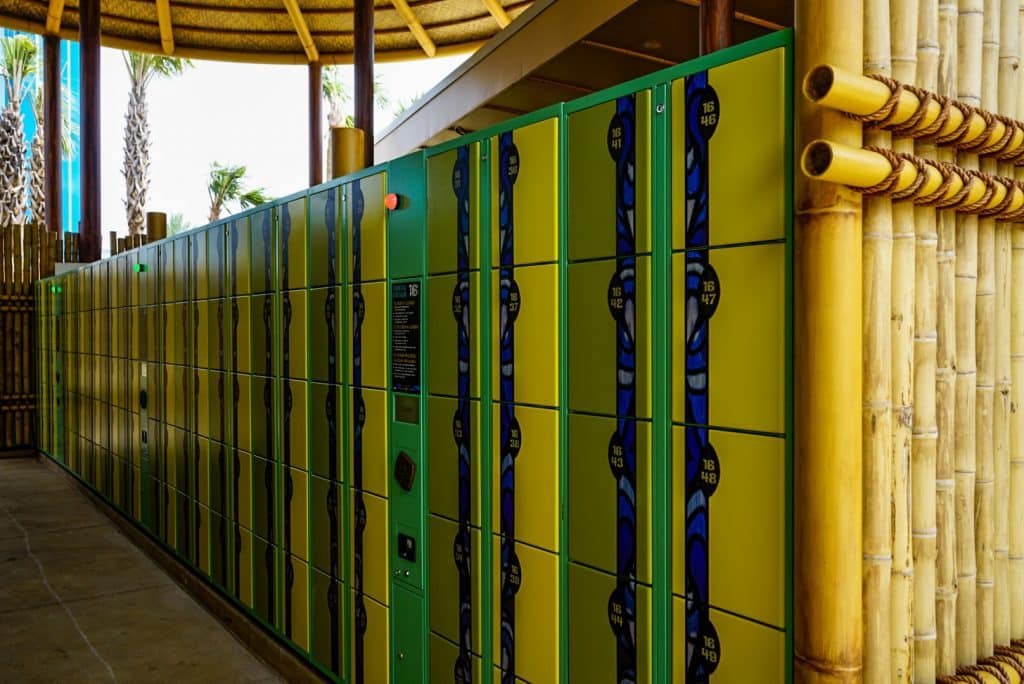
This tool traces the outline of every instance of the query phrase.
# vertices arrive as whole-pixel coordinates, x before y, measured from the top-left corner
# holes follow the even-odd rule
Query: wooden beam
[[[484,4],[502,29],[506,28],[511,22],[511,18],[498,0],[483,0]]]
[[[173,29],[170,10],[170,0],[156,0],[156,4],[161,44],[164,53],[168,55],[173,55],[175,49],[173,35]]]
[[[284,5],[294,26],[309,62],[320,62],[319,53],[308,27],[296,0],[283,0]]]
[[[47,34],[57,36],[60,31],[65,0],[50,0],[47,13],[46,22],[46,30]]]
[[[735,0],[703,0],[699,5],[700,37],[700,54],[704,55],[730,46],[733,42],[733,21],[735,13]]]
[[[62,135],[61,102],[61,73],[60,52],[61,40],[57,35],[49,34],[44,39],[44,156],[46,224],[49,231],[57,235],[62,234],[62,185],[61,164],[62,158],[61,139]]]
[[[580,41],[580,45],[597,49],[628,57],[651,62],[663,66],[674,66],[677,62],[639,51],[612,45],[592,40],[586,39]]]
[[[81,217],[79,243],[80,262],[86,263],[98,260],[101,255],[100,227],[101,223],[101,116],[100,61],[100,0],[81,0],[79,10],[80,84],[80,103]]]
[[[309,99],[309,176],[310,186],[318,185],[323,182],[323,121],[322,68],[320,62],[310,62],[309,67],[308,95]]]
[[[595,92],[593,89],[580,85],[534,75],[528,75],[525,80],[563,89],[571,90],[582,95],[590,94]]]
[[[415,15],[412,9],[408,4],[406,0],[392,0],[392,4],[406,23],[410,31],[419,43],[428,57],[434,57],[437,51],[437,47]]]
[[[354,54],[354,126],[364,131],[364,141],[365,147],[364,162],[366,166],[372,166],[374,162],[374,72],[375,46],[374,23],[374,0],[355,0],[354,31],[355,35]]]

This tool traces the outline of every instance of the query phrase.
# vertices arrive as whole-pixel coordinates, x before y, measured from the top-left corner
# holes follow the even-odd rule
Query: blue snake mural
[[[706,461],[714,455],[707,427],[709,423],[709,320],[717,306],[718,282],[708,256],[710,226],[709,217],[709,140],[717,123],[718,105],[705,71],[686,78],[686,171],[685,180],[686,216],[685,329],[685,420],[689,426],[685,430],[686,526],[685,530],[687,682],[706,683],[720,661],[719,642],[710,618],[709,521],[709,502],[713,489],[702,476]]]
[[[616,586],[609,598],[609,618],[617,643],[617,683],[634,684],[637,676],[636,612],[636,572],[637,566],[636,489],[636,283],[635,183],[636,147],[636,95],[617,98],[615,112],[609,127],[608,147],[616,168],[616,270],[609,285],[608,297],[610,313],[616,322],[616,427],[609,444],[609,463],[617,484]]]
[[[515,381],[514,324],[521,305],[519,291],[514,279],[514,210],[513,193],[520,166],[519,152],[514,143],[512,132],[506,132],[499,135],[499,264],[500,370],[500,451],[501,615],[500,649],[501,653],[502,684],[513,684],[515,676],[515,599],[523,579],[515,548],[515,460],[521,448],[522,436],[515,410]]]
[[[471,577],[471,429],[470,280],[470,180],[469,147],[461,147],[457,149],[451,184],[457,200],[457,278],[452,300],[453,312],[458,328],[458,400],[453,422],[453,434],[458,454],[458,513],[459,525],[454,542],[454,558],[459,577],[459,654],[455,667],[455,682],[462,684],[472,682],[472,600]]]

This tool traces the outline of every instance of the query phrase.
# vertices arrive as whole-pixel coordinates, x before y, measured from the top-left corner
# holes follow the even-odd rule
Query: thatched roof
[[[266,63],[305,63],[317,57],[323,64],[350,63],[353,50],[354,0],[101,0],[102,45],[138,51],[170,53],[184,57]],[[478,46],[529,7],[533,0],[375,0],[376,61],[417,58],[469,50]],[[0,0],[0,26],[37,33],[58,32],[63,38],[77,40],[79,20],[79,0]]]

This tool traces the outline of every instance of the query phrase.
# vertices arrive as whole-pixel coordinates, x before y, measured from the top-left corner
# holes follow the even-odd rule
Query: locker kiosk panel
[[[466,269],[479,270],[479,217],[480,175],[478,171],[480,162],[480,143],[473,143],[428,158],[426,163],[428,208],[426,232],[427,250],[427,273],[432,275],[450,273]],[[464,267],[459,264],[460,249],[465,249],[467,261]]]
[[[491,225],[492,265],[497,266],[502,263],[500,226],[502,207],[515,225],[515,238],[510,262],[518,266],[551,262],[558,260],[558,222],[559,125],[558,119],[551,118],[504,133],[491,139],[491,194],[492,218]],[[512,201],[503,205],[502,192],[506,189],[499,180],[503,173],[515,191],[508,198]]]
[[[626,602],[622,591],[624,582],[613,575],[572,563],[569,567],[568,597],[570,638],[568,644],[569,673],[570,681],[617,683],[623,681],[652,682],[650,663],[651,649],[651,587],[643,584],[632,585],[633,601]]]
[[[385,606],[390,604],[389,588],[390,584],[389,553],[389,524],[387,499],[368,493],[362,493],[359,497],[354,491],[351,496],[352,502],[351,519],[353,526],[357,529],[361,522],[364,526],[361,533],[356,529],[352,533],[361,538],[361,587],[353,581],[353,586],[357,591],[361,588],[364,595]],[[353,544],[349,547],[351,555],[349,562],[354,569],[358,564],[355,558],[357,545]],[[365,511],[359,514],[360,498]]]
[[[336,186],[310,194],[308,203],[309,219],[309,287],[319,287],[341,283],[345,274],[343,252],[344,244],[342,240],[344,233],[342,228],[343,208],[343,190]]]
[[[558,453],[560,428],[559,411],[529,406],[515,406],[515,418],[518,428],[510,430],[509,439],[513,441],[518,452],[514,459],[513,482],[506,477],[509,473],[506,467],[494,467],[492,480],[493,528],[496,534],[504,536],[509,525],[507,504],[511,504],[514,517],[514,540],[554,552],[559,551],[559,462],[551,455]],[[509,453],[502,447],[500,430],[492,430],[494,441],[492,454],[495,464],[502,463],[502,453]],[[495,405],[493,411],[495,421],[502,406]]]
[[[280,384],[282,395],[281,401],[282,413],[281,419],[282,429],[281,438],[282,460],[284,464],[304,470],[308,469],[307,383],[299,380],[282,380]]]
[[[616,437],[620,432],[615,418],[572,413],[569,417],[568,489],[568,537],[569,559],[620,577],[635,576],[638,581],[650,584],[652,580],[651,563],[652,548],[651,543],[651,424],[647,421],[634,420],[625,426],[624,434],[635,433],[634,478],[632,489],[624,496],[620,489],[620,481],[626,465],[623,451]],[[632,559],[628,569],[618,566],[622,558]]]
[[[706,117],[712,132],[706,143],[708,201],[706,207],[711,227],[707,241],[688,238],[686,216],[678,210],[673,213],[673,250],[786,239],[788,180],[787,104],[785,83],[787,67],[785,49],[777,48],[701,72],[691,78],[694,97],[687,97],[685,80],[673,82],[671,93],[673,111]],[[672,139],[678,141],[693,137],[693,130],[687,130],[687,116],[673,116],[672,121]],[[673,168],[685,169],[687,151],[685,145],[673,145]],[[693,108],[699,103],[702,111]]]
[[[386,276],[386,228],[384,200],[387,174],[380,172],[345,185],[346,228],[348,261],[347,282],[359,281],[364,282],[383,280]],[[355,263],[357,253],[359,262],[359,272],[356,273]],[[353,225],[358,222],[359,226],[358,231],[353,230]],[[358,246],[352,241],[358,234]]]
[[[342,387],[333,385],[311,382],[309,388],[308,418],[309,422],[309,447],[308,452],[310,473],[334,481],[345,481],[344,460],[346,451],[343,447],[342,401],[345,391]]]
[[[342,348],[340,306],[344,290],[339,286],[312,289],[308,291],[308,329],[309,349],[308,370],[310,379],[322,382],[338,383],[342,381],[344,369],[340,361]]]
[[[621,256],[624,236],[618,235],[618,226],[627,229],[630,253],[646,254],[651,252],[651,93],[647,90],[623,96],[568,115],[566,124],[567,146],[566,169],[567,173],[568,255],[571,261]]]
[[[479,529],[470,528],[468,545],[460,534],[458,523],[431,514],[429,518],[429,580],[427,593],[430,597],[429,622],[431,631],[453,644],[461,644],[465,652],[472,654],[481,653],[482,601],[482,537]],[[463,630],[469,628],[468,634]]]
[[[512,357],[514,372],[514,402],[551,407],[558,406],[559,386],[559,339],[558,266],[554,264],[516,267],[507,287],[508,308],[514,327],[514,345],[506,345],[505,352]],[[501,383],[502,353],[501,315],[492,315],[492,386],[497,389]],[[501,287],[493,287],[491,297],[492,312],[499,312],[501,304]]]
[[[458,399],[448,397],[430,396],[427,401],[428,463],[429,472],[428,505],[430,512],[454,521],[460,520],[460,490],[463,478],[469,478],[469,523],[480,527],[480,473],[479,462],[481,454],[480,403],[476,401],[468,401],[468,410],[470,418],[468,434],[468,453],[464,455],[460,449],[460,441],[465,439]],[[459,467],[468,463],[468,473],[463,473]]]
[[[429,681],[434,682],[447,681],[453,678],[453,673],[460,673],[464,671],[464,666],[460,659],[460,651],[457,645],[431,631],[429,638],[429,660],[430,664]],[[480,656],[472,655],[470,659],[470,675],[471,681],[482,681],[482,664]]]
[[[344,579],[344,550],[347,546],[344,522],[344,495],[342,485],[316,476],[310,478],[310,539],[311,559],[315,570],[337,579]]]
[[[279,208],[281,249],[279,260],[281,275],[281,289],[305,288],[307,284],[307,236],[306,213],[306,197],[301,197],[290,200]]]
[[[430,361],[430,393],[439,395],[459,396],[460,368],[460,354],[469,357],[463,359],[469,366],[468,395],[474,398],[479,398],[480,336],[479,311],[480,301],[479,273],[462,272],[462,275],[435,276],[428,279],[427,315],[430,322],[430,333],[427,343],[427,354]],[[468,346],[465,351],[460,348],[460,335],[467,335]],[[468,312],[463,316],[462,307],[468,304]],[[462,292],[468,286],[468,293]]]
[[[509,571],[495,572],[492,579],[494,615],[493,636],[496,669],[514,674],[516,678],[531,682],[558,682],[560,652],[559,621],[552,619],[552,607],[559,605],[560,584],[558,580],[559,563],[557,555],[527,544],[516,544],[515,556]],[[502,558],[500,540],[493,541],[495,559]]]
[[[227,264],[228,292],[230,296],[245,295],[251,293],[251,281],[252,265],[250,250],[250,217],[236,217],[228,220],[226,225],[227,237]]]
[[[649,256],[571,263],[568,267],[569,306],[568,310],[569,410],[633,418],[651,418],[651,267]]]
[[[283,480],[283,508],[282,547],[285,552],[306,561],[309,557],[308,545],[309,533],[309,518],[308,475],[304,470],[290,467],[283,467],[281,473]]]
[[[275,256],[277,217],[279,211],[278,207],[267,206],[249,215],[249,284],[251,293],[263,293],[272,291],[277,287]]]
[[[351,285],[346,287],[346,302],[350,303],[350,330],[359,330],[361,338],[361,373],[360,380],[356,382],[354,366],[355,360],[350,348],[347,364],[348,377],[352,384],[382,389],[387,388],[387,372],[388,288],[385,282],[360,283],[359,288]],[[339,308],[344,305],[339,301]]]
[[[312,586],[310,612],[311,642],[310,648],[312,656],[318,663],[336,676],[343,677],[346,673],[346,639],[345,635],[346,623],[344,610],[346,589],[345,584],[330,576],[314,569],[311,575]]]
[[[786,583],[785,496],[785,442],[782,438],[677,426],[673,428],[673,522],[673,539],[686,542],[696,556],[689,561],[690,573],[701,571],[711,574],[710,593],[696,592],[697,600],[738,615],[781,628],[785,626],[785,592],[779,591]],[[673,591],[681,596],[687,591],[683,572],[688,562],[683,554],[674,554]],[[686,460],[687,445],[699,440],[712,445],[699,465],[693,468]],[[692,526],[702,521],[707,533],[686,527],[689,516]]]
[[[281,558],[284,575],[281,615],[281,623],[284,635],[303,651],[308,651],[310,641],[309,568],[307,563],[295,556],[282,551]]]
[[[361,476],[359,485],[355,484],[354,473],[350,471],[349,480],[353,486],[386,497],[389,491],[390,474],[386,457],[388,445],[388,422],[387,392],[375,390],[358,390],[352,387],[349,391],[349,467],[354,469],[357,438],[361,440],[360,452]],[[358,422],[363,424],[358,435],[353,427]]]
[[[689,381],[687,373],[673,373],[673,422],[695,423],[779,434],[785,433],[787,363],[786,358],[786,276],[784,243],[673,254],[673,297],[674,307],[672,352],[674,368],[687,368],[700,357],[705,359],[706,386],[702,393],[707,403],[706,416],[689,415],[685,399],[693,394],[687,390],[688,383],[699,382],[696,374]],[[698,317],[689,323],[683,313],[686,300],[698,300],[701,295],[715,296],[713,308],[695,308]],[[694,336],[693,324],[707,323],[704,334]]]
[[[673,681],[689,681],[693,676],[688,654],[696,654],[706,663],[696,676],[712,683],[729,684],[733,682],[762,681],[782,682],[787,679],[786,632],[752,622],[728,613],[711,610],[715,632],[691,635],[686,621],[686,601],[683,597],[673,596]]]

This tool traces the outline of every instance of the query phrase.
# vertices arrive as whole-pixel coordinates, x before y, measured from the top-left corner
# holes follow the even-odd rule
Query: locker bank
[[[348,682],[785,682],[792,678],[793,593],[792,456],[792,34],[783,32],[465,136],[37,283],[38,386],[48,388],[38,423],[44,450],[332,680]]]

